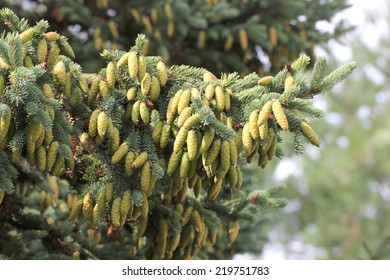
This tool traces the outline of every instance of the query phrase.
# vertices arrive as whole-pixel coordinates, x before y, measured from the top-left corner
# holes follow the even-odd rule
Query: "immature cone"
[[[145,56],[141,55],[138,58],[138,70],[137,77],[139,82],[141,82],[145,76],[147,67],[146,60]]]
[[[5,190],[1,189],[0,190],[0,205],[1,205],[5,195]]]
[[[144,124],[149,124],[149,120],[150,118],[149,114],[149,110],[145,102],[140,102],[140,116]]]
[[[234,243],[237,238],[239,231],[240,227],[238,222],[236,221],[230,221],[228,225],[229,243],[232,244]]]
[[[187,107],[183,109],[178,119],[177,125],[180,129],[182,127],[185,122],[190,116],[192,112],[192,108],[191,107]]]
[[[113,88],[115,84],[116,80],[116,66],[114,62],[110,61],[107,66],[106,70],[106,74],[107,84],[109,88]]]
[[[128,101],[131,101],[135,100],[137,93],[137,88],[135,87],[130,87],[127,92],[126,95]]]
[[[197,141],[197,136],[195,131],[194,130],[190,130],[188,133],[186,143],[187,141],[187,147],[189,159],[192,160],[194,159],[197,153],[198,146]]]
[[[248,49],[248,35],[246,30],[242,28],[242,29],[239,30],[239,38],[240,44],[242,49],[244,50]]]
[[[108,118],[107,114],[103,111],[99,113],[97,120],[97,131],[99,135],[102,139],[104,139],[107,129],[108,122]]]
[[[224,110],[225,106],[225,95],[222,88],[220,86],[216,86],[215,89],[215,94],[216,108],[218,112],[222,112]]]
[[[98,117],[101,111],[99,110],[101,109],[96,109],[91,115],[90,117],[88,129],[88,133],[90,137],[95,137],[97,133],[97,125]]]
[[[272,26],[271,28],[270,26],[269,33],[269,40],[270,42],[272,47],[275,47],[278,43],[278,32],[276,28],[277,27]]]
[[[54,44],[51,45],[50,51],[47,60],[47,64],[50,69],[53,65],[54,67],[55,62],[56,62],[61,50],[60,49],[58,45],[54,43]]]
[[[121,199],[122,198],[118,197],[114,199],[111,209],[111,213],[110,218],[111,216],[111,222],[114,230],[120,227],[120,223],[121,215],[120,213]]]
[[[300,128],[303,134],[310,143],[318,147],[320,147],[320,140],[318,136],[314,130],[313,131],[312,127],[305,122],[301,122],[300,124]]]
[[[53,69],[53,73],[54,79],[56,79],[60,85],[65,86],[66,82],[66,72],[65,65],[62,61],[58,61]]]
[[[263,86],[267,86],[271,84],[274,78],[273,76],[266,76],[261,78],[260,78],[258,82],[258,85]]]
[[[213,141],[208,151],[205,163],[206,166],[211,164],[215,161],[219,154],[221,146],[221,139],[217,139]]]
[[[188,130],[186,128],[182,127],[179,131],[177,135],[174,143],[174,147],[173,149],[174,153],[178,153],[183,147],[185,143],[187,138]]]
[[[151,77],[149,73],[145,73],[141,82],[141,92],[144,96],[148,95],[151,85]]]
[[[131,166],[132,169],[137,169],[141,167],[147,162],[148,158],[148,153],[145,151],[141,153],[136,157]]]
[[[140,175],[140,181],[141,189],[143,192],[147,192],[148,189],[150,184],[151,176],[151,172],[150,165],[149,161],[146,161],[142,166],[141,172]]]
[[[284,89],[286,91],[291,88],[294,84],[294,79],[292,75],[290,73],[286,78],[285,80]]]
[[[258,128],[258,124],[259,110],[256,110],[252,111],[249,117],[248,123],[249,129],[249,131],[253,139],[256,140],[259,136]]]
[[[187,129],[191,129],[193,128],[199,123],[200,119],[200,115],[197,113],[195,114],[194,114],[187,119],[186,120],[183,125],[183,127]]]
[[[132,170],[131,166],[134,161],[136,157],[135,153],[133,151],[129,151],[126,156],[125,161],[125,173],[128,177],[132,175],[133,171],[133,168]]]
[[[49,42],[53,42],[57,40],[60,36],[57,32],[56,32],[50,31],[52,32],[46,32],[48,33],[44,34],[43,38],[47,41]]]
[[[33,28],[28,28],[28,29],[19,34],[19,37],[21,41],[23,44],[29,41],[33,38],[35,32]]]
[[[128,55],[128,71],[130,78],[134,80],[137,78],[138,70],[138,62],[137,53],[134,51],[130,51]]]
[[[279,100],[275,99],[272,104],[272,110],[275,116],[275,118],[277,122],[284,131],[287,131],[289,128],[288,121],[283,109],[283,108]]]
[[[188,107],[191,97],[191,93],[190,90],[186,89],[187,90],[184,90],[180,96],[179,103],[178,101],[177,108],[178,114],[180,115],[183,110],[187,107]]]
[[[47,45],[47,41],[44,39],[42,39],[38,42],[37,47],[37,58],[39,62],[43,62],[46,58],[47,52],[48,50]]]
[[[152,76],[151,81],[151,83],[149,92],[149,96],[150,100],[154,102],[157,101],[160,94],[160,84],[159,79],[154,76]]]
[[[118,61],[116,66],[118,67],[116,68],[120,68],[128,64],[128,60],[129,52],[125,53]]]
[[[272,111],[272,101],[270,100],[265,103],[258,116],[258,118],[257,125],[260,126],[263,124],[267,121]]]
[[[225,42],[224,47],[224,51],[226,52],[230,51],[230,50],[232,47],[234,42],[234,38],[233,35],[230,34],[226,39]]]
[[[159,61],[156,66],[156,69],[158,74],[158,78],[161,86],[165,86],[167,82],[167,70],[165,65],[164,62],[160,61]]]
[[[55,142],[52,142],[47,152],[47,160],[46,167],[49,172],[52,170],[54,164],[55,164],[57,156],[58,148],[59,148],[59,144],[57,141],[53,141]]]
[[[116,164],[120,162],[126,155],[129,149],[129,147],[127,143],[125,142],[123,142],[115,152],[112,157],[111,162],[112,164]]]

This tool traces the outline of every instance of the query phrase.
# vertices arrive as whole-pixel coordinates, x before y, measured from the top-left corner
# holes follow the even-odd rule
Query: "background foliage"
[[[150,6],[145,5],[145,1],[133,1],[125,7],[120,6],[121,1],[68,1],[20,1],[11,1],[7,4],[15,8],[23,6],[24,15],[34,22],[44,17],[50,21],[51,29],[68,35],[73,48],[77,50],[76,58],[86,71],[94,71],[102,66],[101,61],[94,59],[104,47],[124,49],[131,45],[138,33],[146,33],[150,39],[149,54],[160,54],[168,64],[187,64],[206,67],[216,73],[237,71],[244,73],[255,71],[261,74],[265,72],[273,73],[282,68],[284,64],[293,61],[302,51],[313,55],[313,45],[326,43],[330,38],[336,38],[348,29],[341,23],[334,33],[325,33],[317,29],[317,23],[323,20],[328,21],[338,11],[347,7],[345,1],[326,1],[319,3],[315,1],[205,1],[207,5],[202,1],[150,1]],[[248,252],[259,253],[266,239],[267,221],[275,215],[266,210],[260,212],[257,218],[256,227],[243,225],[240,237],[234,247],[226,248],[222,246],[210,258],[230,258],[238,252]],[[36,235],[20,255],[26,258],[31,251],[31,258],[44,258],[48,255],[35,255],[43,245]],[[260,184],[265,187],[264,178],[251,179],[258,171],[248,167],[245,174],[245,185],[253,185],[253,189],[258,189]],[[61,218],[59,213],[46,205],[43,198],[38,198],[47,215],[49,224]],[[30,237],[25,233],[16,239],[24,244]],[[107,239],[103,237],[103,243],[115,243],[120,244],[120,240]],[[36,197],[32,196],[31,205],[35,205],[39,195],[36,191]],[[84,229],[84,233],[93,240],[93,233]],[[48,238],[47,233],[42,232],[41,240]],[[100,251],[107,250],[107,257],[111,251],[107,246]],[[68,187],[63,181],[64,196]],[[73,246],[78,246],[71,240],[66,240]],[[168,3],[174,16],[170,16]],[[88,252],[83,251],[84,256],[88,256]],[[118,258],[124,257],[119,254]]]
[[[379,26],[386,26],[389,21],[388,15],[389,7],[387,2],[380,6],[381,11],[366,11],[364,22],[359,30],[350,34],[345,40],[353,57],[359,62],[359,66],[353,77],[336,89],[334,95],[328,95],[321,99],[322,106],[326,108],[327,115],[324,119],[316,121],[315,125],[323,136],[322,148],[318,150],[309,150],[308,154],[299,159],[291,159],[287,165],[280,165],[294,170],[286,183],[297,188],[289,188],[290,205],[286,208],[285,215],[279,217],[274,228],[271,232],[271,238],[274,242],[274,248],[280,249],[285,257],[292,258],[357,259],[389,259],[389,225],[387,221],[389,214],[389,161],[385,151],[390,142],[388,134],[389,122],[385,116],[389,108],[389,85],[387,80],[389,60],[383,51],[389,48],[389,37]],[[371,28],[377,29],[376,36],[361,36],[370,32]],[[337,63],[336,58],[332,58],[333,63]]]

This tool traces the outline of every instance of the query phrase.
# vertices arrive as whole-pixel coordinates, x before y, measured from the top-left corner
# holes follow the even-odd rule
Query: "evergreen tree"
[[[316,122],[315,126],[324,139],[322,148],[309,153],[297,161],[304,176],[292,176],[287,183],[298,187],[291,188],[287,196],[295,200],[296,211],[292,211],[277,220],[277,226],[283,233],[283,239],[278,241],[284,243],[286,252],[300,254],[291,250],[291,240],[298,240],[302,243],[317,249],[315,257],[330,259],[390,259],[390,248],[389,244],[390,228],[387,220],[390,214],[388,200],[390,163],[384,147],[389,146],[390,138],[388,133],[390,126],[385,116],[389,109],[389,83],[386,78],[389,74],[388,64],[389,58],[383,56],[383,50],[390,48],[390,36],[382,33],[375,48],[363,40],[361,35],[368,26],[378,26],[378,22],[388,22],[390,18],[373,12],[367,15],[361,29],[349,37],[351,52],[354,58],[359,61],[359,68],[355,73],[355,78],[347,81],[340,86],[334,94],[324,97],[329,117]],[[389,11],[389,5],[381,6],[381,11]],[[337,63],[333,57],[332,65]]]
[[[1,107],[0,139],[1,181],[0,242],[3,258],[127,258],[166,259],[211,258],[231,256],[236,250],[234,246],[241,224],[253,221],[260,208],[282,207],[287,201],[279,196],[280,188],[250,191],[243,185],[240,165],[242,161],[250,162],[256,157],[259,165],[263,168],[275,157],[281,157],[281,134],[288,130],[293,136],[293,146],[297,152],[302,152],[305,140],[319,147],[319,137],[307,123],[310,118],[321,116],[321,112],[312,105],[312,97],[331,89],[333,85],[343,80],[355,67],[355,63],[349,63],[326,75],[325,59],[317,59],[309,78],[304,71],[311,59],[304,54],[274,76],[260,77],[254,73],[241,77],[237,73],[223,74],[218,78],[207,69],[184,65],[167,68],[161,57],[145,55],[146,40],[144,35],[139,35],[134,46],[127,51],[103,50],[102,57],[107,64],[96,73],[85,74],[74,60],[75,55],[66,37],[50,30],[47,21],[41,20],[31,27],[25,19],[19,19],[11,10],[4,8],[0,13],[8,30],[1,35],[0,48],[0,86]]]
[[[331,0],[319,1],[297,0],[292,1],[278,0],[257,0],[253,1],[243,0],[151,0],[147,1],[95,0],[74,1],[70,0],[31,0],[19,1],[5,0],[6,6],[18,11],[33,23],[43,18],[50,22],[52,29],[68,37],[72,46],[77,50],[77,62],[82,65],[86,71],[96,72],[99,68],[104,67],[103,63],[94,59],[104,49],[114,49],[125,50],[133,44],[138,34],[145,34],[149,40],[146,53],[161,56],[167,65],[179,65],[183,64],[208,68],[212,73],[231,72],[247,73],[256,72],[261,75],[268,72],[275,74],[286,64],[297,59],[302,51],[314,58],[313,51],[315,45],[322,45],[332,39],[336,39],[351,28],[341,21],[332,33],[318,29],[319,22],[329,22],[337,12],[348,7],[347,0]]]

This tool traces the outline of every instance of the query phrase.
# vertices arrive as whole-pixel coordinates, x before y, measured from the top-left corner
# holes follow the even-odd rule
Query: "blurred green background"
[[[337,16],[346,18],[356,26],[355,30],[345,35],[341,42],[329,41],[327,57],[335,65],[353,58],[359,66],[352,76],[330,93],[317,100],[318,106],[325,109],[325,118],[312,123],[321,137],[321,149],[310,148],[303,157],[291,157],[276,164],[272,180],[285,182],[288,186],[290,203],[275,220],[275,225],[269,234],[270,240],[263,251],[262,258],[289,259],[390,259],[390,224],[388,220],[390,213],[390,165],[388,148],[390,144],[390,121],[386,114],[390,111],[389,62],[389,47],[390,43],[389,30],[390,23],[389,12],[389,1],[377,1],[368,3],[364,1],[352,1],[355,5]],[[317,53],[324,53],[322,49],[317,49]]]

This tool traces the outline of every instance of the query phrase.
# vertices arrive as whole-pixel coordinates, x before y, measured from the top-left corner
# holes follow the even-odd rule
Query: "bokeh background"
[[[304,155],[294,155],[292,148],[286,145],[284,158],[269,165],[266,170],[260,170],[255,163],[245,167],[246,182],[255,189],[282,184],[288,185],[284,195],[290,201],[286,207],[262,212],[256,226],[258,230],[245,231],[244,227],[238,241],[238,252],[233,258],[247,259],[390,259],[390,253],[390,202],[390,162],[389,158],[390,134],[390,122],[387,116],[390,109],[389,65],[390,53],[390,1],[383,0],[369,1],[360,0],[296,1],[252,1],[261,3],[259,11],[251,10],[251,1],[111,1],[94,0],[74,1],[70,0],[56,1],[0,0],[0,7],[7,6],[33,21],[47,19],[54,30],[67,35],[77,54],[78,61],[86,71],[94,71],[102,66],[97,58],[102,48],[125,49],[132,45],[137,34],[143,31],[150,39],[150,54],[161,55],[168,64],[187,64],[205,67],[216,73],[237,71],[243,74],[255,71],[261,74],[273,74],[302,53],[306,53],[313,57],[326,56],[332,70],[346,61],[355,60],[358,66],[353,75],[330,92],[316,99],[316,105],[324,110],[326,116],[311,123],[321,137],[321,148],[308,147]],[[249,47],[245,46],[240,30],[245,30],[249,41]],[[169,16],[165,3],[173,4],[173,16]]]
[[[322,138],[321,149],[310,148],[303,157],[290,157],[281,161],[276,165],[272,180],[276,182],[284,182],[288,185],[290,202],[282,211],[269,235],[270,241],[263,250],[262,259],[388,259],[390,255],[390,228],[388,224],[390,192],[390,165],[388,150],[390,143],[390,123],[387,113],[390,109],[389,66],[389,31],[390,23],[389,13],[390,1],[350,1],[352,6],[334,17],[331,23],[322,23],[320,28],[332,29],[338,20],[345,19],[355,26],[354,30],[347,33],[340,41],[330,40],[326,50],[318,47],[315,54],[326,56],[334,64],[351,60],[356,60],[358,67],[351,78],[346,80],[329,94],[317,99],[317,105],[325,110],[325,117],[314,124]]]

